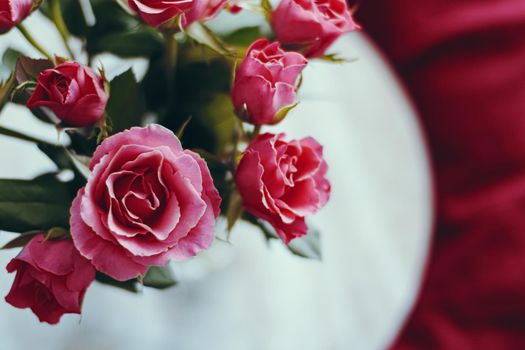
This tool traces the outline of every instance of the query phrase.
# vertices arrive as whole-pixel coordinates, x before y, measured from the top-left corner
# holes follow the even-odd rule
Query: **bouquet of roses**
[[[290,141],[284,133],[262,132],[262,127],[275,125],[294,112],[303,72],[310,59],[341,60],[325,52],[341,34],[358,29],[344,0],[282,0],[274,9],[268,1],[258,4],[233,0],[45,0],[0,0],[0,34],[16,29],[43,57],[30,57],[10,48],[3,53],[2,65],[9,72],[0,84],[0,112],[7,103],[24,104],[39,120],[55,125],[63,143],[52,143],[0,126],[0,135],[32,142],[56,165],[56,171],[30,180],[0,179],[0,229],[20,234],[1,249],[22,248],[6,269],[17,274],[6,301],[17,308],[31,308],[41,321],[56,324],[64,313],[79,313],[86,290],[94,280],[133,291],[142,286],[165,289],[177,283],[167,263],[189,259],[210,247],[215,239],[229,239],[229,232],[239,219],[258,227],[267,239],[279,239],[297,256],[319,258],[318,233],[309,229],[305,219],[325,205],[331,192],[321,145],[310,137]],[[234,14],[242,10],[265,16],[267,25],[244,27],[229,33],[216,33],[204,24],[223,10]],[[62,38],[69,57],[54,55],[23,20],[36,10],[47,16]],[[149,68],[138,82],[131,68],[108,81],[100,53],[109,53],[123,58],[146,57]],[[221,216],[225,223],[226,238],[216,237],[215,226]]]

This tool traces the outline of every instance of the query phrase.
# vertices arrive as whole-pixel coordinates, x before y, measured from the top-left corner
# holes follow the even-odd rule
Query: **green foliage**
[[[22,180],[0,179],[0,230],[19,232],[23,232],[37,230],[42,230],[46,231],[53,227],[69,227],[69,209],[73,198],[69,184],[61,182],[52,174],[48,174],[31,180]]]
[[[153,288],[158,289],[166,289],[175,286],[177,282],[170,267],[168,266],[151,266],[142,281],[144,286]]]
[[[316,260],[322,260],[321,242],[320,231],[316,229],[309,223],[308,225],[309,229],[307,235],[293,240],[287,246],[288,250],[297,256],[304,258]],[[243,214],[243,219],[244,219],[259,228],[264,235],[269,240],[280,239],[274,228],[267,222],[261,219],[259,219],[248,213]]]
[[[112,132],[118,132],[134,126],[141,126],[141,117],[144,111],[144,100],[141,94],[140,87],[131,68],[126,71],[112,80],[110,84],[110,96],[106,110],[111,120]]]
[[[256,40],[264,36],[263,31],[262,33],[261,27],[257,26],[250,27],[244,27],[230,33],[226,35],[222,36],[222,40],[226,43],[230,45],[243,47],[247,47]]]

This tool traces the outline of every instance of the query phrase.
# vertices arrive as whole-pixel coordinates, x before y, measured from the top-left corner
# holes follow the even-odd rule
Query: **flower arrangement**
[[[24,104],[39,120],[55,125],[59,135],[67,135],[68,145],[50,143],[1,126],[0,135],[32,142],[56,165],[56,171],[30,180],[0,179],[0,229],[20,234],[1,249],[22,248],[6,269],[17,274],[6,301],[17,308],[30,308],[42,322],[57,324],[64,313],[80,313],[83,297],[93,280],[133,291],[139,286],[165,289],[177,283],[167,263],[189,259],[210,248],[216,238],[216,220],[225,220],[228,233],[240,219],[258,227],[267,239],[279,239],[297,256],[319,258],[319,234],[308,227],[306,219],[325,205],[331,192],[322,146],[312,137],[290,140],[282,133],[262,132],[262,128],[281,123],[299,102],[297,95],[308,60],[343,61],[327,51],[338,36],[358,28],[344,0],[282,0],[275,9],[266,0],[260,4],[231,0],[130,0],[126,1],[0,0],[0,34],[17,29],[43,56],[37,59],[11,49],[4,52],[3,63],[11,72],[0,86],[0,112],[7,103]],[[44,13],[60,34],[69,57],[50,54],[23,22],[34,10]],[[268,26],[244,27],[230,33],[215,33],[205,23],[223,12],[251,11],[265,16]],[[123,58],[144,57],[149,61],[145,76],[138,82],[131,68],[109,81],[100,54],[109,53]],[[81,51],[70,48],[72,39],[82,43]]]

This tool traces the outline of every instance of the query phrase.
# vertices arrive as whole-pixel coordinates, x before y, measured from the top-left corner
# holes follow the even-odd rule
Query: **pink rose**
[[[194,22],[201,21],[207,21],[214,18],[224,7],[227,4],[228,0],[201,0],[199,4],[194,4],[194,8],[186,14],[186,26]]]
[[[82,302],[87,289],[94,279],[96,271],[90,263],[78,253],[71,240],[46,240],[43,234],[39,234],[30,241],[17,257],[12,260],[7,266],[7,271],[11,273],[16,271],[16,277],[9,293],[5,298],[8,303],[18,308],[30,308],[36,314],[40,321],[52,324],[58,323],[63,314],[70,313],[80,314]]]
[[[264,38],[256,41],[250,46],[243,61],[237,69],[232,90],[232,99],[238,115],[249,122],[257,125],[278,123],[283,118],[277,114],[283,108],[293,106],[296,102],[296,87],[299,75],[308,62],[301,54],[294,52],[286,52],[281,49],[279,42],[270,43]]]
[[[277,38],[283,45],[295,47],[303,52],[306,57],[312,58],[322,56],[330,45],[343,34],[357,29],[360,27],[354,22],[345,0],[281,0],[279,6],[275,9],[271,15],[271,24]]]
[[[184,27],[190,24],[202,15],[203,15],[207,7],[207,0],[128,0],[129,6],[136,12],[137,12],[144,22],[153,27],[158,27],[174,19],[178,16],[180,16],[180,22]],[[173,23],[172,27],[176,28],[179,24],[177,20],[177,23]],[[195,11],[195,15],[191,13]]]
[[[26,18],[31,12],[33,5],[32,0],[0,0],[0,33],[8,31]]]
[[[220,197],[204,160],[192,151],[182,149],[180,142],[172,132],[158,124],[142,128],[136,127],[109,137],[95,151],[89,166],[92,172],[85,187],[80,190],[72,205],[70,223],[73,240],[80,253],[91,261],[98,270],[120,281],[144,275],[150,265],[166,265],[170,259],[185,260],[208,248],[214,239],[214,223],[220,212]]]
[[[327,170],[327,165],[323,158],[322,146],[311,138],[305,138],[288,142],[284,141],[285,134],[277,135],[266,133],[253,140],[245,152],[237,168],[235,178],[238,189],[242,197],[244,208],[253,215],[269,222],[287,245],[294,238],[305,235],[307,231],[305,217],[317,211],[324,206],[329,197],[331,186],[325,177]]]
[[[104,89],[103,79],[94,73],[91,69],[76,62],[67,62],[59,65],[54,68],[45,70],[38,75],[36,88],[27,103],[28,108],[41,107],[46,107],[52,110],[57,117],[68,125],[79,127],[86,126],[96,123],[104,114],[105,108],[108,100],[108,96]]]

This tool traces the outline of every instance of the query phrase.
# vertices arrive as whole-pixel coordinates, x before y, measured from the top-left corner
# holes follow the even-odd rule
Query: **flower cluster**
[[[344,0],[282,0],[274,10],[263,4],[272,32],[240,30],[220,37],[202,23],[213,19],[224,9],[235,15],[244,7],[243,2],[232,0],[128,0],[126,9],[121,3],[92,2],[94,14],[112,13],[99,17],[90,30],[79,29],[73,14],[63,13],[58,0],[50,0],[53,12],[45,11],[61,35],[68,57],[49,54],[21,22],[40,6],[40,2],[28,0],[0,0],[0,33],[6,33],[15,27],[45,58],[31,58],[20,53],[9,78],[0,85],[0,112],[6,103],[24,104],[33,115],[68,136],[69,144],[61,146],[3,128],[0,134],[34,143],[59,169],[31,180],[0,179],[0,198],[8,198],[16,207],[6,207],[0,202],[0,229],[21,234],[1,249],[22,248],[6,269],[17,274],[6,301],[17,308],[30,308],[42,322],[57,324],[64,313],[80,313],[85,292],[94,280],[128,289],[139,284],[162,289],[175,283],[168,262],[188,260],[211,247],[214,241],[216,222],[222,215],[230,231],[237,220],[244,220],[261,229],[268,239],[280,238],[292,252],[299,253],[290,243],[308,234],[307,218],[322,208],[329,199],[331,187],[326,177],[328,169],[320,143],[310,137],[290,141],[283,133],[260,130],[280,123],[299,104],[302,75],[310,60],[322,57],[339,36],[358,28]],[[122,57],[145,57],[150,64],[145,76],[138,82],[131,68],[109,80],[102,61],[92,61],[103,51]],[[71,36],[78,36],[85,44],[80,53],[69,46]],[[65,180],[57,174],[66,169],[74,178]]]

